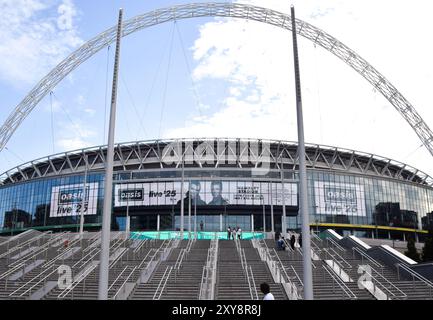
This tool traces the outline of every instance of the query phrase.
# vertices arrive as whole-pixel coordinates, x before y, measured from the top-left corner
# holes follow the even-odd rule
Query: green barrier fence
[[[162,240],[171,239],[180,239],[181,235],[180,231],[159,231],[161,232],[153,231],[147,232],[130,232],[130,239],[158,239]],[[227,232],[211,232],[201,231],[196,233],[198,240],[210,240],[214,239],[227,240]],[[241,236],[243,240],[260,239],[264,239],[264,234],[261,232],[242,232],[242,236]],[[194,232],[189,233],[186,230],[183,234],[183,239],[186,240],[194,237]]]

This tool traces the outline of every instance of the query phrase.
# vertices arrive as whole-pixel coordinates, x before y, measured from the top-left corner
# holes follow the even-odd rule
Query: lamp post
[[[291,13],[292,33],[294,62],[297,115],[298,139],[299,171],[300,189],[299,191],[300,199],[299,207],[302,219],[303,247],[303,265],[304,299],[307,300],[314,300],[313,291],[311,257],[311,239],[309,221],[308,204],[306,167],[305,154],[305,147],[303,121],[303,117],[301,93],[300,76],[298,51],[297,42],[297,35],[295,17],[295,11],[293,5],[291,7]]]
[[[111,219],[112,203],[112,188],[113,174],[114,152],[115,118],[116,120],[117,91],[120,51],[120,46],[122,35],[122,25],[123,9],[119,9],[119,14],[117,30],[116,46],[116,50],[113,77],[112,92],[110,115],[107,150],[106,165],[104,189],[104,198],[102,224],[101,239],[100,268],[98,291],[98,300],[108,300],[109,256]]]
[[[82,203],[80,213],[80,228],[79,232],[80,238],[81,239],[83,235],[84,223],[84,215],[86,198],[87,180],[87,165],[88,159],[87,154],[84,155],[85,169],[83,185],[82,198]]]

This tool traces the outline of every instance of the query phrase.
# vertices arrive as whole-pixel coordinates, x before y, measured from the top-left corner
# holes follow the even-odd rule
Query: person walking
[[[295,245],[296,239],[294,234],[293,233],[290,239],[290,245],[292,249],[293,251],[295,247]]]
[[[231,237],[231,231],[232,233],[231,228],[229,225],[227,231],[227,237],[229,241]]]
[[[302,234],[300,234],[298,238],[299,247],[302,248]]]
[[[265,282],[264,282],[260,284],[260,289],[264,296],[263,300],[275,300],[275,299],[272,293],[270,293],[270,285]]]
[[[202,220],[201,219],[200,226],[200,231],[203,231],[203,228],[204,224]]]
[[[232,233],[233,240],[236,240],[236,232],[237,234],[236,228],[233,228]]]
[[[242,239],[242,232],[241,228],[238,228],[237,235],[239,240]]]

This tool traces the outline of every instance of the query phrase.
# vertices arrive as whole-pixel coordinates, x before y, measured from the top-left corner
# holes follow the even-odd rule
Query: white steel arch
[[[296,19],[296,28],[299,35],[308,39],[332,53],[351,67],[362,76],[392,104],[400,114],[410,125],[429,152],[433,155],[433,133],[415,109],[389,81],[364,59],[337,39],[306,22]],[[124,22],[123,27],[123,37],[142,29],[173,20],[201,17],[230,17],[257,21],[283,28],[291,31],[291,19],[290,15],[269,9],[250,5],[227,3],[210,3],[198,3],[181,5],[155,10],[135,17]],[[42,99],[66,76],[81,64],[103,48],[115,41],[116,35],[116,27],[112,27],[90,40],[66,58],[41,80],[17,106],[7,119],[0,129],[0,152],[4,148],[11,137],[20,124]]]

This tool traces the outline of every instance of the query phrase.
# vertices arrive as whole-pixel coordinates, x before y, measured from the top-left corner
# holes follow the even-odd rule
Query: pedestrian
[[[203,228],[204,224],[202,220],[200,223],[200,231],[203,231]]]
[[[277,242],[277,250],[282,250],[283,248],[283,241],[281,235],[280,236]]]
[[[294,234],[293,233],[290,239],[290,244],[293,251],[295,247],[295,245],[296,239]]]
[[[286,246],[285,243],[284,236],[282,236],[281,243],[281,250],[283,250],[284,251]]]
[[[240,227],[237,232],[238,238],[239,240],[242,239],[242,231]]]
[[[228,240],[230,240],[231,234],[231,228],[232,227],[228,226],[227,233]]]
[[[270,285],[265,282],[261,284],[260,287],[261,292],[265,295],[264,296],[263,300],[275,300],[275,299],[272,293],[270,293]]]
[[[233,240],[236,240],[236,232],[237,234],[236,229],[237,228],[233,228],[232,233]]]
[[[302,234],[300,234],[298,238],[299,247],[302,248]]]

